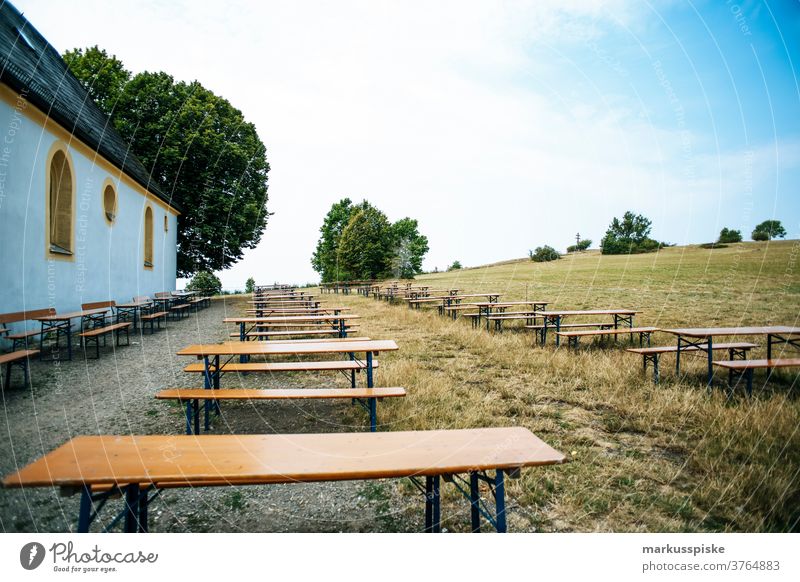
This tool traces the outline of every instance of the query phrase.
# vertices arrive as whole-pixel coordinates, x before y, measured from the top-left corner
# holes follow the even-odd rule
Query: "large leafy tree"
[[[155,184],[183,208],[178,235],[178,274],[183,277],[202,270],[214,271],[226,268],[241,258],[245,249],[254,247],[259,243],[269,215],[266,209],[268,163],[266,159],[266,148],[258,136],[254,125],[246,121],[241,112],[197,82],[176,82],[169,74],[146,72],[131,76],[118,59],[95,47],[69,51],[63,56],[69,67],[111,119],[116,129],[130,144],[131,150],[145,166]]]
[[[368,204],[354,213],[342,233],[338,251],[340,269],[347,280],[371,280],[388,276],[393,254],[393,246],[392,227],[384,213]]]
[[[354,205],[350,198],[344,198],[338,202],[334,203],[326,216],[320,229],[320,237],[311,261],[313,267],[321,276],[322,282],[359,279],[370,279],[392,275],[396,277],[410,278],[421,272],[422,260],[429,249],[427,236],[420,234],[417,219],[403,218],[391,225],[384,213],[374,207],[366,200]],[[356,221],[349,233],[344,248],[345,232],[359,213],[364,213]],[[358,241],[367,245],[362,249],[357,248]]]
[[[779,220],[765,220],[754,228],[751,238],[754,240],[770,240],[773,238],[784,238],[787,234],[785,229]]]
[[[621,219],[614,217],[601,243],[602,254],[622,254],[648,252],[657,249],[662,245],[649,237],[652,222],[644,216],[627,211]]]
[[[427,237],[419,233],[417,220],[406,217],[395,222],[391,228],[393,240],[393,246],[392,273],[394,277],[411,278],[422,272],[422,261],[429,248]]]
[[[363,208],[363,204],[355,207],[349,198],[345,198],[334,204],[326,216],[320,229],[321,234],[315,251],[312,257],[312,266],[321,276],[323,282],[331,282],[343,280],[338,261],[338,250],[342,233],[349,222],[351,217],[359,208]]]

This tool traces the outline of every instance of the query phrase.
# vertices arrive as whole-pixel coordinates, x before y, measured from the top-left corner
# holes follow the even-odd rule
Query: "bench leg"
[[[185,404],[185,414],[186,434],[191,436],[192,432],[192,423],[193,425],[192,413],[194,404],[194,401],[187,401]]]
[[[425,533],[441,533],[440,494],[440,476],[426,476],[426,490],[425,497],[426,501],[425,514]]]
[[[11,364],[10,362],[6,364],[6,373],[4,390],[6,390],[10,389],[11,383],[10,385],[11,379]]]
[[[753,369],[749,367],[746,371],[746,378],[747,396],[752,398],[753,376]]]
[[[477,472],[470,472],[470,494],[471,516],[471,529],[472,533],[479,533],[481,528],[480,521],[480,509],[479,480]]]
[[[81,489],[81,496],[79,512],[78,524],[77,533],[88,533],[91,521],[91,513],[93,505],[91,491],[89,485],[83,485]]]
[[[377,398],[369,398],[368,400],[370,423],[370,432],[376,432],[377,428]]]
[[[507,531],[505,496],[504,473],[502,469],[497,469],[494,483],[496,506],[496,528],[498,533],[506,533]]]
[[[141,530],[140,517],[140,510],[141,492],[138,484],[128,484],[125,489],[125,512],[124,529],[125,533],[136,533]]]

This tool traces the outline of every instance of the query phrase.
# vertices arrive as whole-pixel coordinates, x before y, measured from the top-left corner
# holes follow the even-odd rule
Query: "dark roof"
[[[150,178],[149,173],[132,152],[106,115],[98,107],[78,80],[70,71],[60,55],[17,9],[8,2],[0,0],[0,80],[18,92],[26,92],[27,99],[74,136],[85,143],[123,171],[147,190],[180,211],[179,205],[169,199]]]

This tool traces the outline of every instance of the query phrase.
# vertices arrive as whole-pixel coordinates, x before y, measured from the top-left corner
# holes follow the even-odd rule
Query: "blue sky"
[[[598,242],[611,219],[630,209],[652,218],[654,238],[680,244],[712,241],[724,225],[749,233],[757,222],[774,217],[783,221],[791,237],[800,239],[800,5],[796,2],[669,2],[550,0],[535,2],[280,2],[208,4],[193,2],[57,2],[17,1],[17,5],[58,50],[97,44],[119,57],[132,70],[164,70],[182,80],[196,79],[229,100],[254,122],[269,150],[271,223],[261,245],[221,277],[226,287],[240,287],[251,274],[258,282],[316,280],[309,261],[322,219],[332,203],[345,196],[368,199],[392,218],[416,217],[432,246],[424,267],[443,267],[456,259],[469,266],[526,255],[528,249],[547,243],[563,250],[577,232]]]

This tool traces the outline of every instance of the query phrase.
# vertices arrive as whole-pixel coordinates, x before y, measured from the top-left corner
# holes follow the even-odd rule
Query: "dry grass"
[[[498,335],[472,329],[466,321],[449,322],[431,310],[419,312],[355,296],[339,296],[330,302],[349,304],[361,315],[363,336],[397,339],[402,351],[382,356],[378,384],[407,386],[410,396],[381,407],[384,430],[451,428],[508,425],[523,425],[573,459],[567,465],[524,471],[521,479],[512,482],[508,495],[519,505],[513,531],[796,531],[800,517],[800,407],[796,398],[797,372],[777,372],[764,388],[764,375],[756,375],[758,394],[751,402],[738,395],[729,401],[721,389],[707,395],[701,360],[687,366],[688,374],[679,381],[670,370],[674,359],[664,358],[662,383],[655,387],[641,372],[641,359],[618,348],[585,347],[578,354],[552,347],[534,347],[531,334],[507,332]],[[753,324],[797,324],[800,304],[799,242],[749,243],[723,249],[671,248],[657,254],[608,258],[592,252],[547,264],[534,264],[528,260],[417,278],[438,287],[453,285],[465,290],[502,292],[505,299],[540,299],[550,301],[552,308],[630,307],[643,310],[636,323],[666,327]],[[674,336],[655,335],[653,345],[674,343]]]

